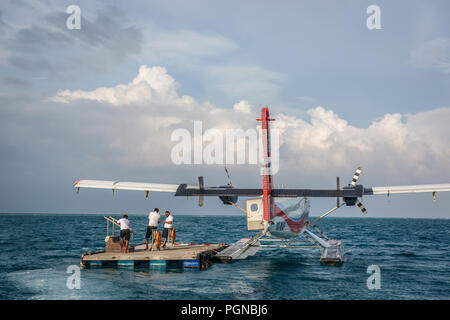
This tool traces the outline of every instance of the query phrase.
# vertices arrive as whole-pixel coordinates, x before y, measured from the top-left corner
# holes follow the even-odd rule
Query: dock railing
[[[120,228],[120,223],[119,225],[118,220],[111,216],[108,217],[104,216],[104,217],[107,221],[107,236],[110,236],[110,231],[109,224],[110,222],[112,225],[112,233],[111,235],[114,236],[115,234],[115,226],[119,226]],[[130,229],[131,233],[131,247],[133,247],[133,235],[135,232],[135,230],[131,229]]]

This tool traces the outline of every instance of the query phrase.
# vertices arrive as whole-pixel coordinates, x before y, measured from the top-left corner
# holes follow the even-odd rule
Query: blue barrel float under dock
[[[186,269],[205,269],[212,264],[213,259],[216,254],[228,246],[225,244],[207,244],[185,243],[174,243],[160,250],[154,249],[151,251],[145,250],[145,244],[136,245],[133,251],[128,253],[118,252],[109,252],[105,251],[91,252],[81,255],[81,267],[92,267],[96,268],[104,266],[116,266],[121,269],[134,269],[135,266],[146,266],[151,269],[162,269],[171,264],[175,263]]]

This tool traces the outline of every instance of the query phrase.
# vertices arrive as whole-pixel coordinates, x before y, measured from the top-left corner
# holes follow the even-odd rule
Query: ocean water
[[[415,219],[339,218],[326,218],[317,225],[331,238],[342,239],[345,253],[343,265],[333,267],[321,265],[319,261],[321,251],[317,249],[271,248],[261,250],[256,256],[226,264],[216,263],[204,271],[184,271],[180,269],[169,269],[165,271],[141,269],[126,271],[110,268],[81,270],[81,289],[68,289],[66,284],[69,276],[66,269],[72,265],[79,265],[81,255],[87,251],[103,250],[107,224],[101,215],[0,214],[3,227],[0,236],[0,299],[450,299],[450,220]],[[215,216],[176,216],[177,242],[230,243],[254,234],[246,230],[245,217]],[[131,224],[138,231],[134,243],[143,243],[147,219],[145,215],[130,215]],[[371,265],[377,265],[380,269],[381,289],[369,290],[367,286],[367,268]]]

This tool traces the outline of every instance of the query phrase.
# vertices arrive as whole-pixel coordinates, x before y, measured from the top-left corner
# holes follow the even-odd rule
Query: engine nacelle
[[[348,206],[355,206],[357,202],[358,198],[359,197],[343,197],[343,199],[344,203]],[[359,196],[359,194],[360,194],[362,198],[363,190],[363,186],[361,185],[357,185],[354,187],[350,186],[346,187],[343,187],[343,190],[356,190]]]
[[[235,204],[238,200],[238,196],[220,196],[219,199],[226,205],[230,205]]]
[[[346,198],[344,197],[343,199],[344,203],[348,206],[352,206],[356,205],[357,198]]]

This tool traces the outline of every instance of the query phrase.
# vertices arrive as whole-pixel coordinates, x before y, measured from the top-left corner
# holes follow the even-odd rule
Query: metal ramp
[[[323,237],[319,237],[310,230],[306,229],[302,236],[306,239],[277,239],[271,238],[271,234],[267,229],[262,231],[252,238],[244,238],[222,250],[214,256],[214,260],[222,262],[228,262],[232,260],[244,259],[257,253],[261,247],[276,247],[299,248],[320,248],[323,250],[321,255],[320,262],[326,265],[333,266],[339,265],[343,262],[342,251],[342,240],[330,239],[315,226],[310,226]],[[276,242],[276,244],[260,244],[263,242]],[[303,242],[311,243],[307,245]],[[263,237],[265,236],[269,236],[269,238]]]
[[[252,238],[245,238],[241,239],[237,242],[235,244],[231,245],[218,253],[213,258],[222,262],[228,262],[232,260],[240,259],[244,259],[248,257],[248,256],[252,256],[256,254],[260,249],[259,244],[259,239],[265,234],[264,230],[257,235]]]

